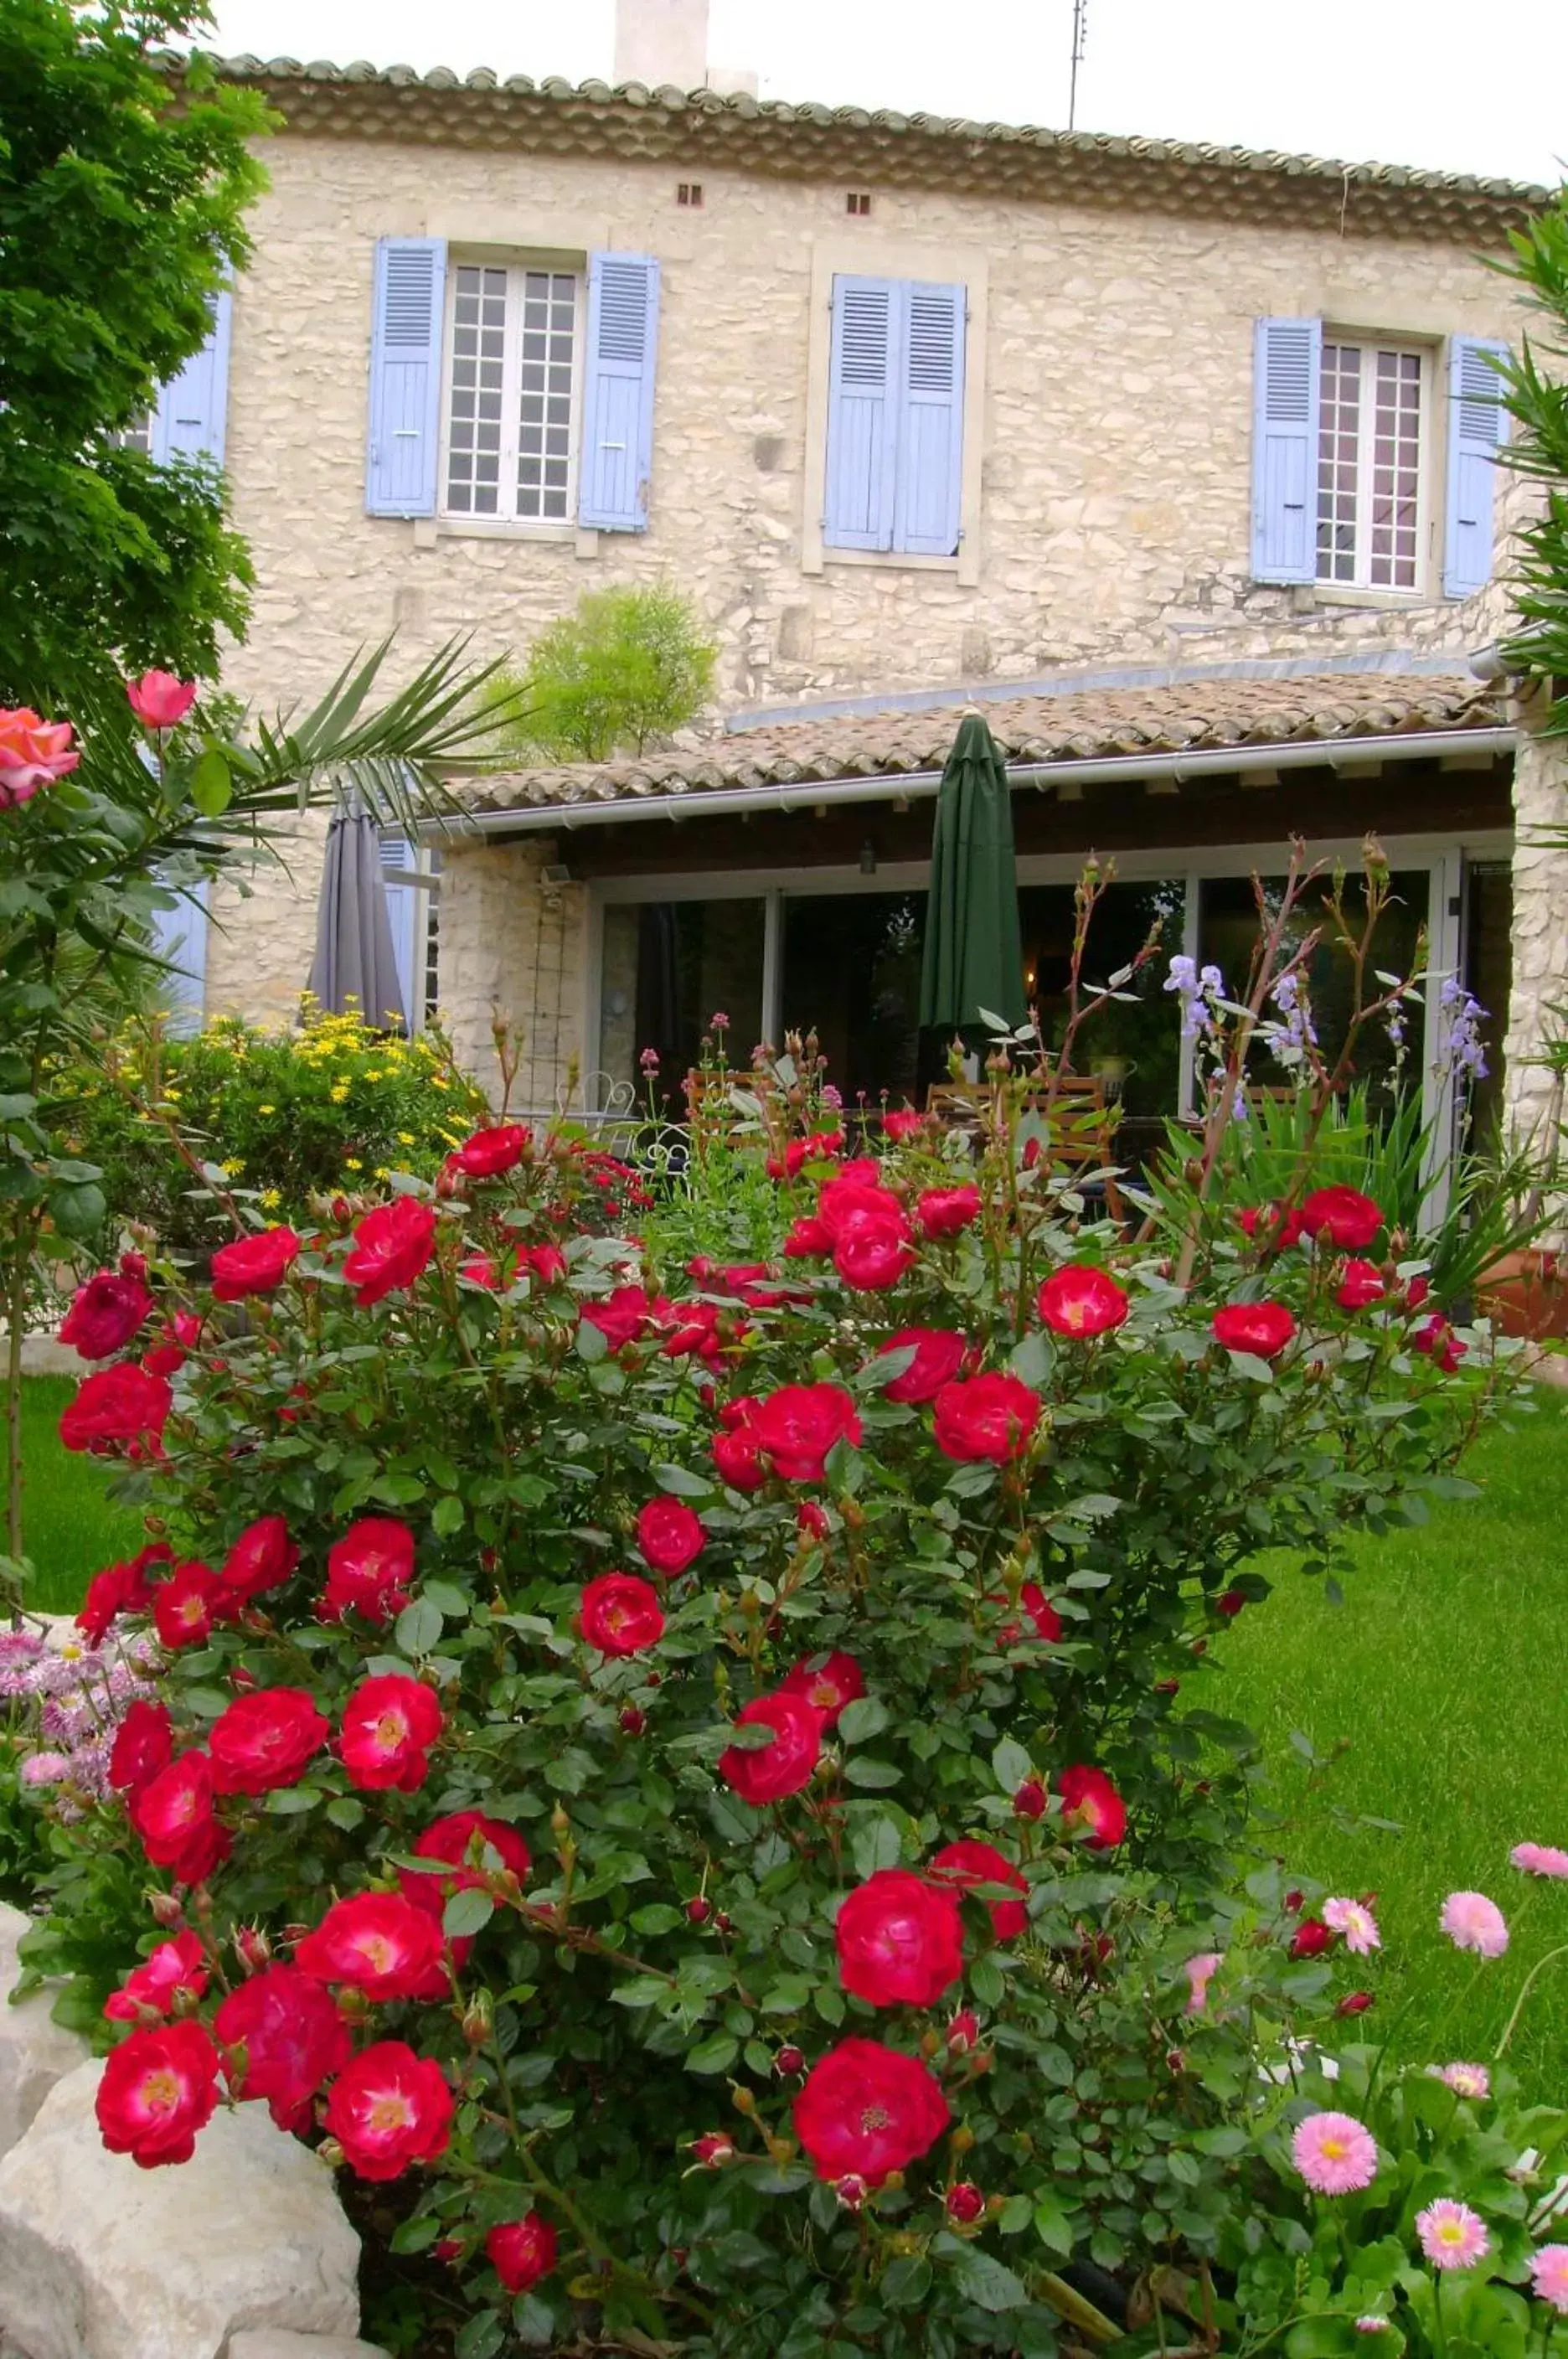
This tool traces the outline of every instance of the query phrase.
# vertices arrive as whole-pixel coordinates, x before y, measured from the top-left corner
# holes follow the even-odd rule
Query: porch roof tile
[[[1200,682],[999,696],[988,690],[981,709],[1004,756],[1011,762],[1058,763],[1234,748],[1240,755],[1289,744],[1371,738],[1410,739],[1431,732],[1497,727],[1508,719],[1498,691],[1467,676],[1324,675],[1289,678],[1215,678]],[[475,812],[672,798],[684,794],[929,774],[942,768],[967,697],[960,692],[952,703],[913,711],[837,712],[736,728],[693,748],[663,750],[603,763],[533,767],[507,772],[463,793],[463,803]]]

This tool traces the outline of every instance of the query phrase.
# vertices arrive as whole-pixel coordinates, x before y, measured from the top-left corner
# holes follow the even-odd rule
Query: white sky
[[[1079,82],[1078,127],[1389,162],[1556,183],[1568,158],[1568,0],[1088,0],[1087,49]],[[712,0],[710,56],[759,71],[761,95],[1058,126],[1065,122],[1072,0]],[[614,0],[214,0],[213,46],[224,52],[448,67],[609,79]]]

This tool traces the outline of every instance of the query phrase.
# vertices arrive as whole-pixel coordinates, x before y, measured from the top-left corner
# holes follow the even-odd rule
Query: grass
[[[1568,1614],[1568,1554],[1562,1518],[1568,1492],[1568,1409],[1548,1394],[1538,1414],[1487,1435],[1463,1470],[1485,1487],[1481,1500],[1442,1506],[1426,1527],[1353,1544],[1343,1606],[1334,1606],[1321,1586],[1286,1571],[1267,1605],[1240,1618],[1223,1645],[1229,1708],[1263,1734],[1270,1767],[1269,1800],[1284,1818],[1276,1846],[1290,1866],[1348,1895],[1377,1893],[1383,1955],[1345,1963],[1377,1999],[1357,2032],[1388,2037],[1395,2053],[1425,2060],[1491,2059],[1528,1970],[1568,1937],[1568,1885],[1524,1876],[1507,1864],[1510,1845],[1526,1839],[1568,1846],[1568,1769],[1564,1757],[1561,1630]],[[1568,2072],[1568,1956],[1543,1969],[1508,2053],[1530,2094],[1560,2100]],[[1484,1891],[1504,1909],[1513,1934],[1507,1955],[1491,1962],[1455,1951],[1436,1924],[1443,1897],[1454,1888]],[[1290,1742],[1301,1731],[1320,1758],[1311,1766]],[[1399,1832],[1365,1824],[1369,1818],[1398,1821]]]
[[[94,1571],[137,1549],[144,1538],[140,1516],[113,1505],[107,1493],[115,1470],[83,1454],[67,1452],[58,1440],[58,1420],[78,1386],[70,1378],[37,1376],[27,1379],[23,1393],[25,1548],[36,1569],[25,1603],[38,1611],[74,1612]],[[0,1468],[0,1512],[6,1494],[4,1473]]]

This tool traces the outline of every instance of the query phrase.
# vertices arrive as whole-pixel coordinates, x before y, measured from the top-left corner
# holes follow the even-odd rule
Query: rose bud
[[[734,2140],[725,2133],[716,2131],[701,2136],[691,2142],[691,2149],[698,2163],[710,2169],[717,2169],[729,2163],[735,2157]]]
[[[732,1928],[732,1919],[723,1910],[716,1913],[713,1920],[716,1930],[722,1933],[728,1933]]]
[[[234,1930],[234,1948],[247,1974],[258,1971],[270,1962],[273,1954],[271,1945],[266,1936],[256,1928],[243,1926]]]
[[[1319,1955],[1334,1947],[1334,1934],[1322,1919],[1309,1918],[1301,1920],[1292,1936],[1290,1945],[1290,1956],[1299,1959]]]
[[[801,2049],[793,2044],[788,2044],[779,2049],[774,2060],[774,2070],[781,2077],[792,2077],[801,2072],[805,2068],[806,2060]]]
[[[713,1914],[713,1904],[701,1893],[691,1898],[686,1905],[685,1912],[689,1921],[695,1925],[701,1926],[708,1921]]]
[[[1334,2013],[1337,2017],[1352,2017],[1365,2013],[1374,2003],[1373,1994],[1367,1992],[1357,1992],[1346,1995],[1335,2006]]]
[[[1155,1682],[1155,1691],[1165,1695],[1176,1695],[1180,1690],[1181,1682],[1173,1678],[1168,1678]]]
[[[146,1895],[150,1911],[158,1926],[167,1930],[182,1924],[184,1912],[182,1904],[174,1895],[152,1889]]]
[[[867,2183],[863,2177],[854,2174],[848,2174],[833,2182],[833,2190],[841,2205],[851,2212],[856,2212],[863,2208],[869,2191]]]
[[[1012,1797],[1012,1809],[1017,1815],[1031,1821],[1037,1821],[1044,1815],[1048,1807],[1048,1795],[1045,1784],[1040,1778],[1030,1777],[1020,1784]]]
[[[1285,1911],[1293,1915],[1299,1914],[1304,1903],[1304,1892],[1299,1888],[1294,1888],[1284,1895],[1283,1907]]]
[[[972,2224],[983,2217],[985,2208],[985,2199],[981,2190],[973,2182],[960,2180],[947,2190],[944,2206],[949,2219],[957,2225]]]
[[[955,2056],[965,2056],[975,2049],[979,2038],[978,2017],[972,2010],[962,2010],[953,2017],[947,2027],[946,2041],[949,2052]]]
[[[462,2240],[455,2237],[444,2237],[437,2240],[430,2247],[432,2257],[452,2264],[459,2263],[463,2258],[464,2247]]]
[[[1185,2070],[1185,2053],[1181,2048],[1172,2048],[1167,2051],[1165,2061],[1168,2069],[1172,2074],[1179,2074]]]
[[[623,1707],[618,1716],[620,1728],[629,1736],[639,1737],[646,1732],[647,1719],[641,1709],[634,1704],[628,1704]]]
[[[1248,1602],[1244,1593],[1236,1589],[1229,1589],[1214,1601],[1215,1612],[1227,1618],[1233,1618],[1240,1613]]]
[[[462,2018],[462,2030],[465,2041],[472,2049],[485,2045],[494,2031],[493,2003],[489,1990],[482,1986],[472,1995]]]

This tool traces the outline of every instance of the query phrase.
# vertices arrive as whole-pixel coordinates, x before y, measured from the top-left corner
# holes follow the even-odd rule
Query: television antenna
[[[1073,0],[1070,81],[1067,128],[1071,132],[1075,126],[1076,98],[1079,67],[1084,57],[1088,0]]]

